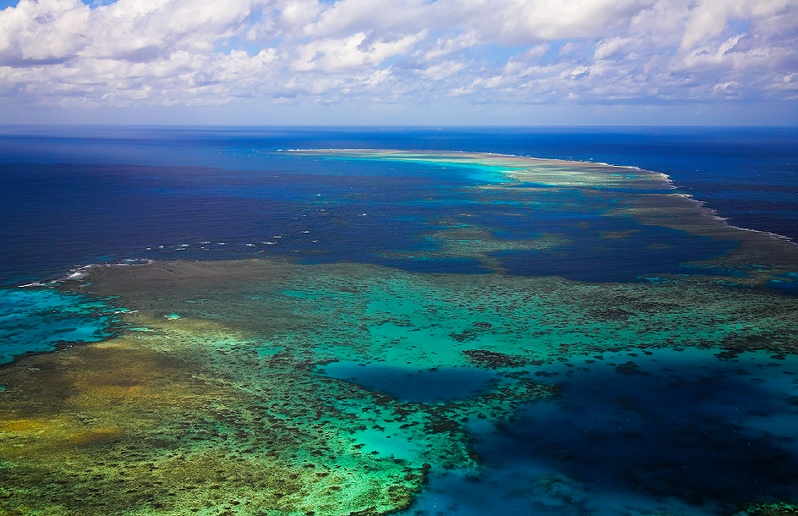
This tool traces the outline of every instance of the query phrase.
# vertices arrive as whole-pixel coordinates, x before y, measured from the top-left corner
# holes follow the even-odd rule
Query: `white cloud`
[[[303,32],[305,36],[314,37],[339,37],[361,31],[373,32],[382,34],[412,32],[418,32],[414,28],[424,25],[423,18],[429,7],[425,2],[418,0],[407,0],[400,2],[389,2],[382,0],[340,0],[323,9],[319,14],[317,20],[305,26]]]
[[[32,0],[23,0],[14,8],[8,8],[0,13],[0,64],[7,63],[18,66],[25,66],[39,62],[57,62],[72,56],[81,49],[92,43],[83,35],[88,28],[87,20],[90,10],[77,0],[43,0],[39,2]]]
[[[379,66],[387,59],[394,56],[407,54],[416,42],[423,38],[423,33],[408,35],[392,40],[370,38],[367,33],[361,32],[344,38],[334,39],[321,39],[299,46],[297,50],[297,58],[293,65],[293,69],[298,71],[321,70],[328,72],[335,72]]]
[[[427,80],[438,81],[458,73],[467,67],[467,63],[456,61],[443,61],[432,65],[421,68],[416,71],[417,75]]]
[[[206,52],[212,50],[214,41],[231,36],[243,31],[242,21],[250,14],[252,7],[251,0],[227,0],[223,3],[199,0],[121,0],[113,4],[95,9],[91,12],[89,36],[95,44],[84,54],[86,58],[116,58],[137,61],[148,61],[176,50],[189,50],[195,52]]]
[[[798,64],[798,0],[409,0],[405,2],[382,0],[225,0],[123,0],[90,8],[77,0],[21,0],[17,6],[0,12],[0,95],[43,105],[195,105],[224,103],[243,98],[277,98],[287,102],[332,103],[347,99],[416,103],[454,95],[480,103],[591,103],[628,102],[656,104],[702,101],[776,100],[795,101]]]
[[[634,44],[632,39],[627,37],[613,37],[608,39],[600,41],[596,46],[594,53],[594,58],[597,60],[601,60],[609,58],[620,57],[625,56]]]
[[[434,45],[428,45],[423,52],[423,59],[426,62],[466,49],[470,48],[476,45],[478,41],[476,32],[472,31],[464,34],[459,34],[455,36],[437,39]]]
[[[532,42],[542,40],[557,40],[575,38],[590,38],[600,36],[610,30],[616,30],[628,24],[629,15],[647,6],[647,0],[573,0],[566,2],[558,0],[529,1],[511,2],[502,11],[501,37],[511,42]]]

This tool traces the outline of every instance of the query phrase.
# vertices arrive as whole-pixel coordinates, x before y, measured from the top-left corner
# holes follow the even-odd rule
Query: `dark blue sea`
[[[595,202],[566,191],[555,201],[571,208],[539,215],[534,225],[489,203],[476,202],[469,187],[496,179],[453,169],[402,162],[321,159],[292,153],[291,149],[385,149],[468,151],[607,163],[667,173],[677,192],[692,195],[734,226],[777,234],[798,242],[798,128],[278,128],[20,127],[0,127],[0,286],[0,364],[29,351],[49,351],[60,342],[105,339],[116,309],[95,304],[95,300],[42,291],[20,295],[17,285],[59,277],[82,265],[143,260],[219,260],[271,256],[303,263],[346,262],[381,265],[421,273],[487,274],[485,265],[466,256],[404,261],[396,256],[433,251],[428,235],[466,211],[509,242],[556,233],[570,237],[556,261],[532,254],[495,254],[507,273],[528,276],[554,275],[585,282],[635,282],[647,274],[692,274],[685,263],[721,255],[739,245],[736,241],[711,239],[621,219],[611,227],[591,209]],[[748,354],[733,362],[719,362],[707,353],[687,360],[683,352],[661,350],[635,357],[641,369],[626,375],[614,365],[628,360],[627,354],[608,355],[594,365],[573,370],[551,364],[546,371],[561,382],[558,401],[526,407],[508,425],[471,427],[474,451],[484,460],[485,473],[480,478],[437,470],[408,514],[679,515],[734,514],[742,500],[798,500],[798,385],[798,363],[794,355],[777,359],[765,353]],[[364,386],[415,402],[439,402],[414,385],[392,384],[382,373],[358,379]],[[595,239],[604,229],[631,235],[621,241]],[[454,396],[452,381],[440,380],[440,396]],[[483,377],[463,388],[479,390]]]
[[[596,162],[638,167],[668,174],[680,191],[694,196],[734,225],[798,239],[798,129],[657,128],[587,129],[239,128],[0,127],[0,242],[0,284],[10,285],[56,275],[82,264],[129,259],[179,257],[212,259],[283,254],[309,261],[344,261],[389,263],[377,251],[409,250],[425,245],[418,235],[448,212],[462,210],[471,200],[458,189],[474,181],[459,171],[429,173],[424,168],[398,164],[313,162],[281,151],[314,148],[362,148],[473,151]],[[435,263],[436,268],[458,272],[480,272],[473,263]],[[343,222],[349,212],[369,211],[370,217],[356,225]],[[318,205],[335,204],[339,217],[319,217]],[[319,246],[301,230],[324,235],[326,242]],[[433,197],[441,202],[423,204],[415,200]],[[496,220],[511,232],[510,222]],[[397,206],[407,207],[398,215]]]

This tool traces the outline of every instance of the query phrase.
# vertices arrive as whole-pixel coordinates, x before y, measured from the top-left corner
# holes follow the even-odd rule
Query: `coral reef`
[[[730,228],[693,200],[673,193],[664,176],[636,169],[465,153],[437,154],[365,151],[308,153],[330,159],[404,160],[429,165],[463,167],[482,181],[471,190],[475,211],[439,221],[425,236],[432,245],[422,251],[382,253],[399,261],[462,258],[479,262],[481,274],[421,273],[364,263],[301,264],[285,260],[172,261],[122,266],[94,266],[41,295],[97,300],[98,320],[111,331],[91,330],[97,342],[61,347],[58,352],[26,355],[0,367],[0,512],[7,514],[381,514],[408,508],[429,477],[451,471],[478,473],[484,465],[470,445],[474,428],[511,422],[523,407],[558,396],[558,383],[541,366],[582,367],[617,351],[645,353],[658,349],[703,350],[726,360],[754,350],[778,357],[797,353],[796,299],[772,283],[792,284],[798,262],[796,246],[767,235]],[[422,392],[437,378],[471,379],[477,387],[461,395],[407,397],[389,381],[419,382]],[[620,275],[596,282],[589,251],[604,254],[604,263],[621,262]],[[528,228],[516,220],[529,210],[555,211],[546,228]],[[751,505],[748,515],[794,514],[788,504]],[[613,365],[619,379],[642,374],[637,362],[630,360]],[[366,374],[376,370],[388,377],[384,388],[371,388]],[[641,276],[650,256],[663,257],[668,265]],[[569,264],[562,274],[546,274],[548,264]],[[623,262],[630,248],[641,252],[639,262]],[[544,488],[561,491],[566,482],[551,480]],[[333,372],[337,364],[348,372],[338,378]]]

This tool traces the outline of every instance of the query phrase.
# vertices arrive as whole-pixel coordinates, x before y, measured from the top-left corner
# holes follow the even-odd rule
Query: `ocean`
[[[798,239],[798,131],[791,129],[725,129],[705,128],[665,129],[427,129],[371,128],[364,129],[276,128],[257,129],[82,127],[26,128],[5,127],[0,140],[3,192],[0,230],[6,251],[0,259],[0,280],[5,284],[57,275],[77,265],[128,258],[158,257],[158,249],[209,241],[227,241],[231,246],[208,257],[256,255],[257,251],[241,247],[247,243],[269,241],[274,234],[289,230],[300,208],[319,193],[339,199],[360,187],[364,204],[377,204],[387,191],[413,199],[468,183],[471,179],[453,175],[425,176],[425,171],[391,164],[387,169],[371,163],[339,167],[298,161],[283,151],[288,149],[351,148],[471,151],[604,163],[638,167],[668,174],[680,191],[704,202],[733,225]],[[332,260],[374,261],[363,257],[381,244],[367,241],[374,233],[357,228],[324,227],[362,248],[345,247],[345,258],[334,250]],[[421,228],[404,219],[392,232],[398,250],[418,243],[400,240],[417,234]],[[417,221],[432,217],[429,213],[419,213]]]
[[[624,515],[791,514],[798,499],[798,245],[798,130],[791,128],[284,128],[3,126],[0,130],[0,400],[0,511],[102,514],[254,514],[313,513]]]

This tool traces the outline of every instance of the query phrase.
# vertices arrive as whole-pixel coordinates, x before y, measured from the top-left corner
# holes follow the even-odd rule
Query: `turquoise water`
[[[112,335],[111,325],[116,321],[115,310],[105,303],[85,296],[62,293],[56,290],[36,288],[20,288],[16,289],[0,289],[0,363],[8,362],[25,353],[51,351],[57,348],[83,343],[100,341]]]

